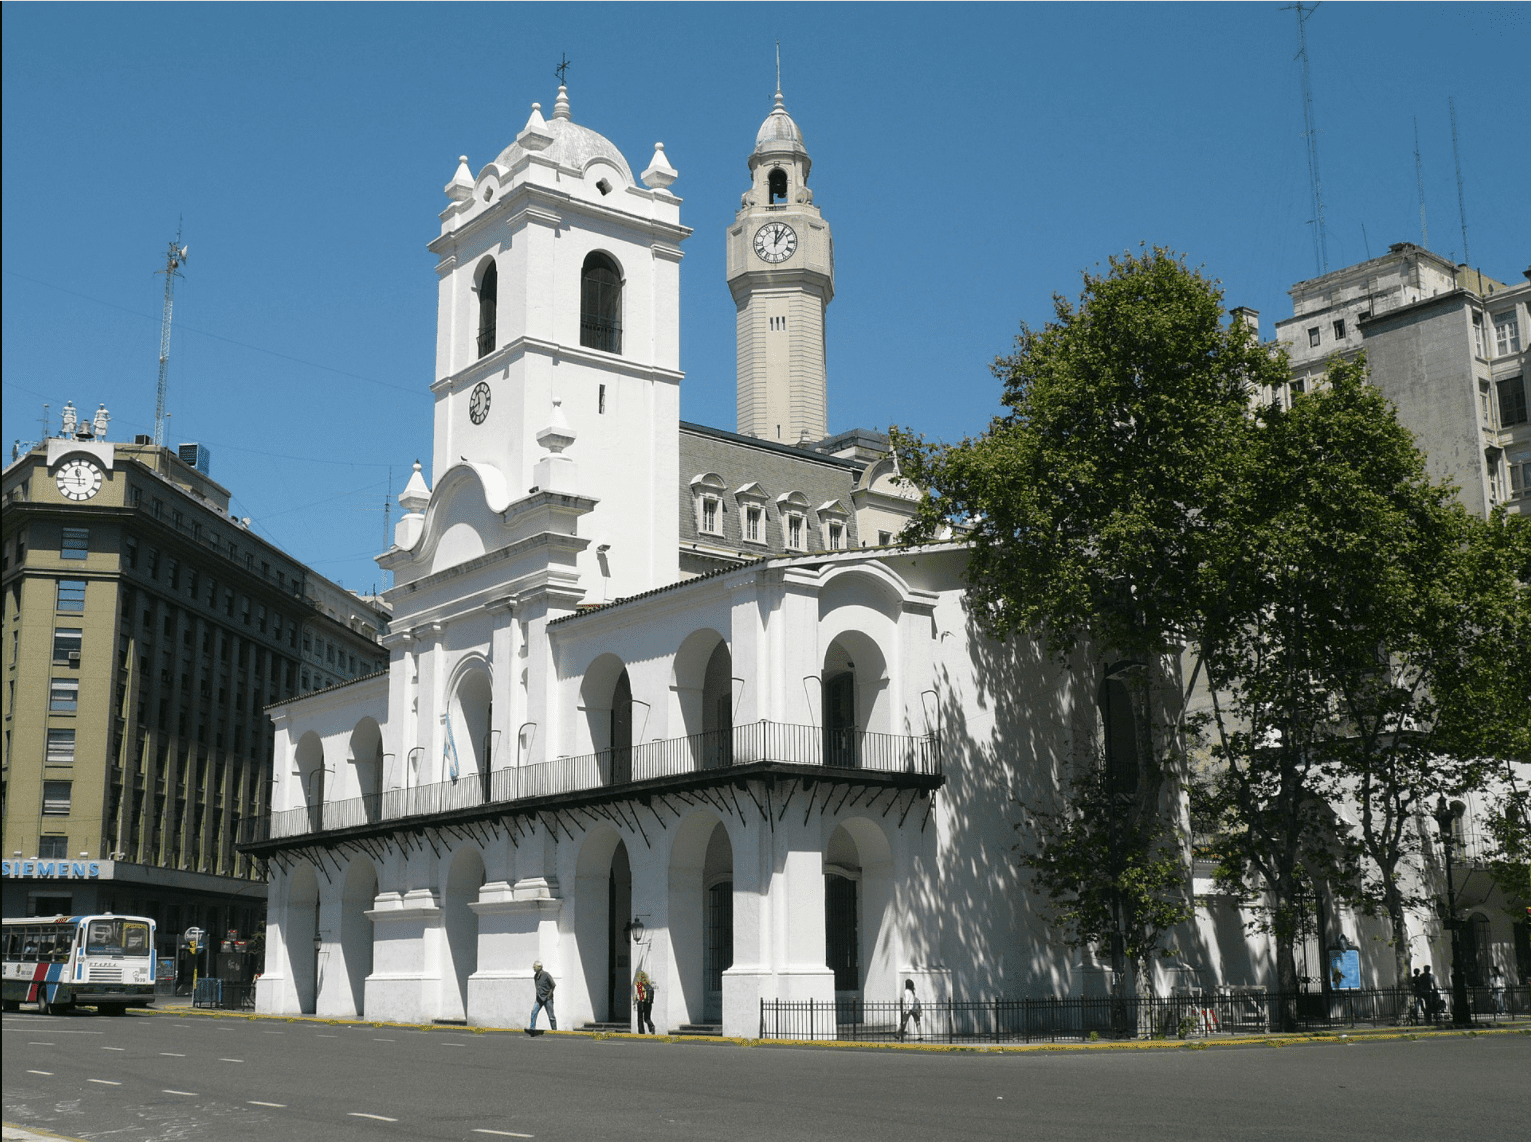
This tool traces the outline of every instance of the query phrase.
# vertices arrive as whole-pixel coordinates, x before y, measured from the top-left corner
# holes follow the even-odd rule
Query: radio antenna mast
[[[1328,272],[1327,248],[1318,159],[1317,139],[1311,90],[1310,70],[1305,35],[1305,22],[1317,8],[1318,4],[1305,5],[1299,2],[1281,10],[1296,9],[1299,33],[1299,51],[1296,58],[1301,61],[1301,69],[1306,148],[1310,173],[1313,216],[1315,261],[1320,275]]]
[[[383,544],[385,551],[391,544],[391,529],[390,525],[392,500],[392,466],[388,468],[388,489],[384,504],[383,535]]]
[[[1417,117],[1414,117],[1414,138],[1415,146],[1414,153],[1420,210],[1420,214],[1422,237],[1422,244],[1427,250],[1429,247],[1425,194],[1422,171],[1422,163],[1419,145],[1417,123]]]
[[[1453,152],[1459,203],[1459,211],[1463,242],[1463,264],[1470,267],[1471,261],[1468,249],[1468,230],[1465,214],[1465,200],[1458,142],[1458,134],[1454,103],[1454,97],[1448,97],[1451,124]]]
[[[164,274],[166,279],[163,308],[154,436],[154,447],[159,448],[165,447],[166,427],[166,402],[174,287],[175,278],[183,276],[179,270],[186,264],[188,247],[181,243],[181,229],[178,225],[177,238],[168,245],[165,268],[155,272]]]

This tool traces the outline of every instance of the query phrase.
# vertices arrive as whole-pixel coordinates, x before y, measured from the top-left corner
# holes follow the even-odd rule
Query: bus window
[[[127,955],[148,955],[150,950],[149,929],[147,924],[138,922],[124,921],[122,925],[122,950]]]
[[[73,951],[74,931],[73,927],[66,927],[55,931],[54,936],[53,959],[54,963],[64,963],[68,962]]]
[[[54,932],[50,929],[46,929],[37,934],[33,951],[28,958],[37,962],[51,962],[54,938]]]
[[[88,926],[86,945],[87,955],[108,955],[121,952],[120,921],[107,919],[91,920]]]

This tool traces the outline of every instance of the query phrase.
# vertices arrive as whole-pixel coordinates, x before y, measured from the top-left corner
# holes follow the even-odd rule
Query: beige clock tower
[[[825,310],[833,295],[833,253],[831,233],[807,185],[811,164],[799,127],[785,109],[778,89],[774,107],[759,130],[749,161],[752,183],[727,234],[727,277],[737,308],[737,425],[739,433],[789,444],[819,440],[827,435],[825,330]]]

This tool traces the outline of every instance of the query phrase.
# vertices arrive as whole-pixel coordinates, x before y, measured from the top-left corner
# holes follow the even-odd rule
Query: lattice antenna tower
[[[176,278],[184,276],[180,271],[187,261],[188,247],[181,242],[181,230],[179,226],[177,236],[168,246],[164,269],[155,272],[165,276],[165,290],[163,306],[154,436],[155,448],[165,447],[167,411],[166,402],[172,319],[174,284]]]
[[[1296,58],[1301,61],[1301,74],[1306,147],[1310,174],[1313,217],[1310,224],[1314,227],[1314,250],[1318,275],[1328,272],[1327,246],[1318,157],[1317,140],[1311,86],[1309,59],[1306,47],[1305,22],[1318,7],[1317,3],[1309,5],[1298,3],[1281,10],[1296,9],[1299,34],[1299,51]]]
[[[1422,237],[1422,244],[1427,250],[1429,247],[1428,230],[1427,226],[1425,192],[1422,171],[1422,163],[1418,137],[1417,117],[1414,117],[1414,138],[1415,146],[1414,153],[1420,210],[1420,214]]]
[[[1459,205],[1459,212],[1463,243],[1463,264],[1471,267],[1471,262],[1468,246],[1468,230],[1465,213],[1465,199],[1459,149],[1457,125],[1454,104],[1454,97],[1449,97],[1448,102],[1452,134],[1452,140]]]

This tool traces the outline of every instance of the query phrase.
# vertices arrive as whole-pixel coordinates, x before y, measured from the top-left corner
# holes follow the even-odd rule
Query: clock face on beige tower
[[[753,242],[754,252],[763,260],[772,264],[783,262],[797,250],[797,234],[791,226],[781,222],[769,222],[756,231]]]
[[[93,462],[87,459],[73,459],[63,464],[56,473],[56,484],[60,493],[68,499],[78,501],[90,499],[100,490],[103,480],[103,470]]]

